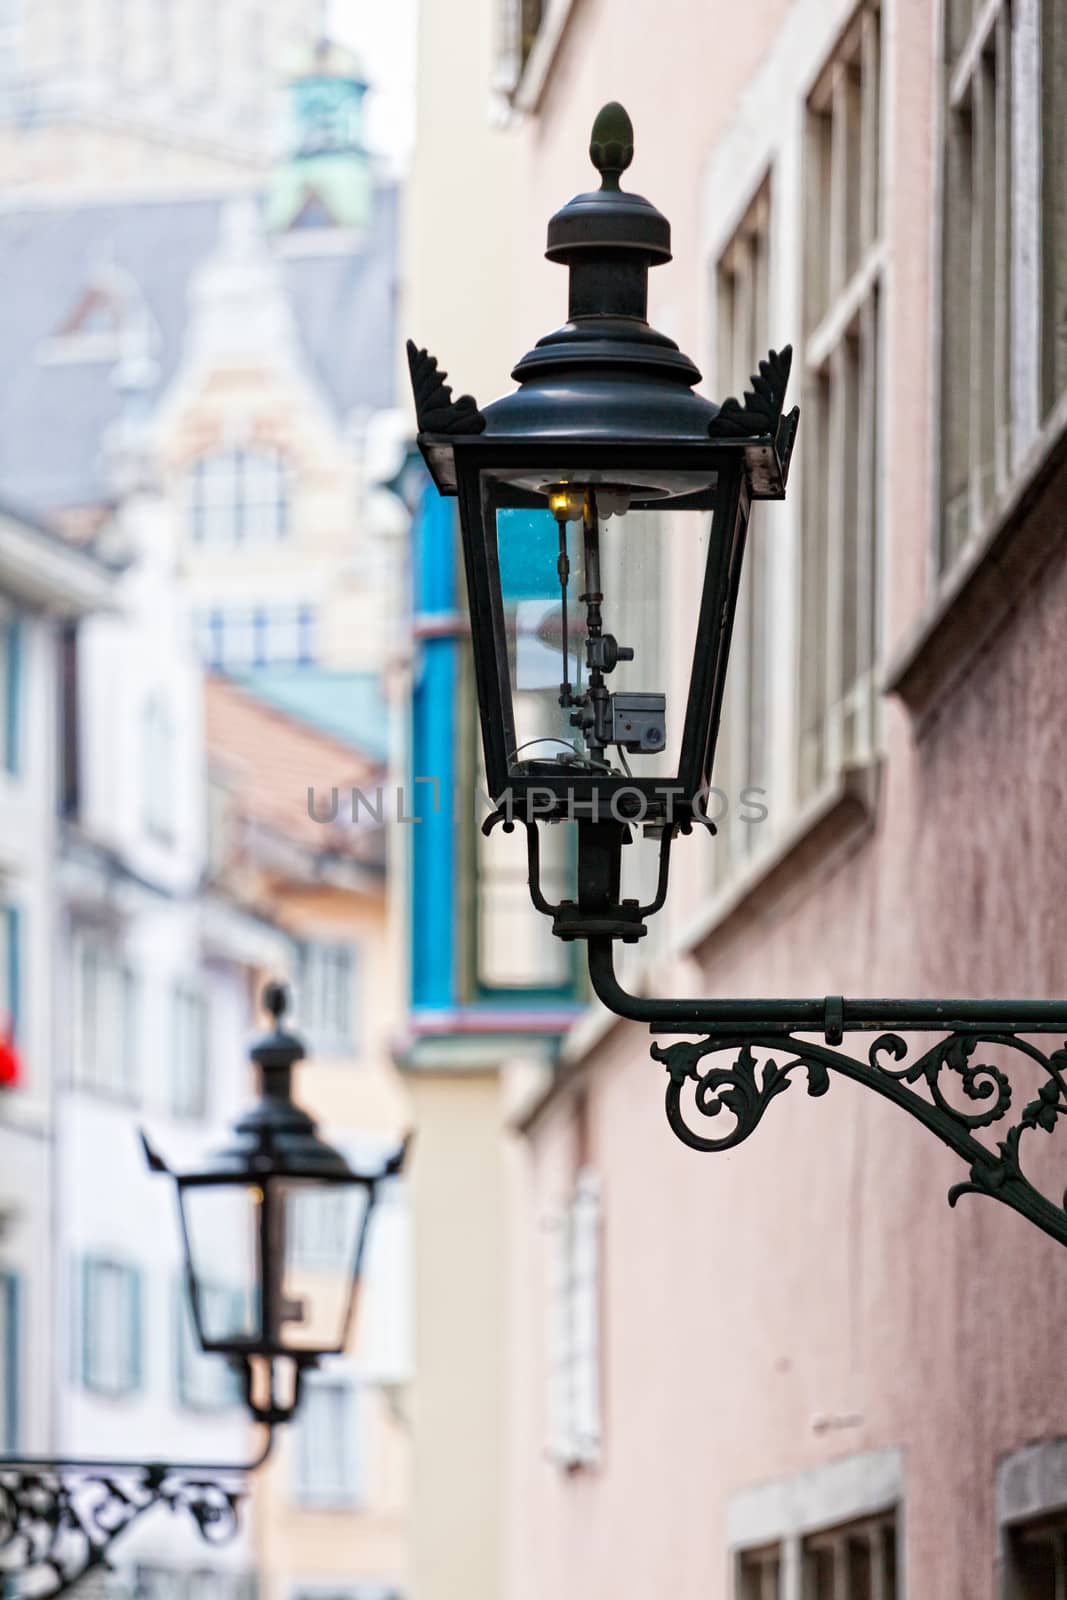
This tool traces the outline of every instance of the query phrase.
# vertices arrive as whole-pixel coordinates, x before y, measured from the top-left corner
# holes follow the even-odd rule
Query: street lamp
[[[197,1169],[174,1174],[141,1133],[149,1168],[175,1179],[185,1258],[185,1274],[196,1333],[205,1353],[227,1357],[240,1373],[246,1404],[255,1420],[271,1426],[288,1421],[299,1407],[302,1376],[325,1356],[343,1353],[355,1310],[365,1247],[380,1184],[401,1171],[406,1151],[405,1143],[375,1171],[356,1171],[342,1153],[321,1139],[312,1118],[292,1101],[292,1070],[306,1054],[302,1042],[282,1026],[287,999],[283,986],[271,984],[263,999],[275,1025],[249,1052],[262,1077],[260,1098],[235,1122],[229,1142]],[[302,1244],[312,1235],[328,1236],[332,1263],[324,1269]],[[288,1368],[288,1397],[281,1400],[276,1380],[279,1368]]]
[[[240,1465],[0,1456],[0,1580],[15,1574],[32,1600],[56,1600],[92,1570],[105,1567],[114,1541],[156,1505],[188,1514],[207,1543],[222,1543],[236,1535],[246,1478],[268,1459],[276,1426],[292,1419],[300,1405],[302,1377],[324,1357],[344,1350],[355,1309],[368,1234],[381,1184],[402,1171],[407,1141],[374,1171],[355,1170],[341,1153],[320,1138],[313,1120],[291,1100],[292,1067],[306,1055],[301,1041],[282,1026],[288,997],[282,985],[271,984],[263,998],[275,1025],[249,1052],[261,1075],[261,1096],[237,1120],[225,1147],[196,1170],[174,1175],[141,1133],[149,1168],[175,1178],[183,1240],[186,1282],[197,1336],[205,1353],[228,1359],[241,1374],[244,1400],[254,1420],[266,1428],[266,1441],[257,1459]],[[308,1232],[330,1237],[334,1269],[305,1266]]]
[[[570,269],[569,320],[535,346],[512,371],[519,389],[480,410],[469,394],[455,400],[434,358],[408,342],[421,450],[440,493],[458,496],[487,784],[497,808],[482,826],[526,829],[531,897],[561,939],[587,941],[591,985],[606,1007],[659,1033],[704,1036],[651,1048],[668,1070],[667,1115],[679,1138],[702,1152],[731,1148],[748,1137],[797,1071],[805,1073],[809,1095],[823,1095],[834,1071],[865,1085],[915,1116],[966,1162],[969,1176],[949,1192],[993,1195],[1067,1245],[1067,1206],[1037,1190],[1021,1170],[1020,1143],[1035,1131],[1051,1132],[1067,1108],[1067,1050],[1040,1050],[1022,1034],[1067,1034],[1067,1003],[1008,1000],[650,999],[626,993],[615,976],[614,941],[636,942],[667,898],[672,843],[697,825],[713,829],[706,814],[750,504],[784,497],[799,412],[784,410],[791,351],[770,352],[743,398],[716,406],[692,392],[700,373],[646,318],[647,271],[670,256],[670,224],[652,205],[618,185],[633,153],[632,126],[622,106],[612,103],[598,113],[589,149],[601,189],[575,198],[549,221],[547,256]],[[674,568],[701,575],[684,656],[691,665],[685,707],[672,706],[649,675],[648,598],[666,561],[689,549]],[[549,904],[540,886],[538,825],[577,825],[577,898]],[[621,857],[637,823],[660,838],[659,878],[647,905],[622,896]],[[995,1145],[979,1135],[1007,1117],[1014,1101],[1007,1063],[1034,1068],[1040,1086]],[[856,1057],[836,1047],[857,1030],[880,1035]],[[943,1035],[919,1055],[902,1035],[917,1031]],[[684,620],[675,607],[670,620],[676,651]]]

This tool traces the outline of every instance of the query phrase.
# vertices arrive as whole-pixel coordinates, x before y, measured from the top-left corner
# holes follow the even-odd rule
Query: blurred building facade
[[[374,755],[329,737],[221,677],[207,684],[207,738],[211,791],[211,883],[223,900],[271,918],[289,940],[297,1023],[309,1049],[309,1062],[297,1068],[295,1093],[361,1171],[381,1167],[397,1147],[409,1123],[406,1099],[389,1053],[401,1001],[386,934],[385,829],[369,809],[384,788],[384,764]],[[257,1483],[255,1509],[257,1563],[263,1600],[311,1600],[325,1593],[361,1600],[398,1600],[408,1592],[409,1416],[413,1319],[407,1181],[403,1176],[381,1186],[349,1349],[308,1377],[300,1414],[277,1440],[274,1457]],[[305,1213],[305,1236],[294,1242],[303,1268],[337,1277],[351,1270],[330,1196]],[[353,820],[350,798],[355,791],[369,801]],[[337,816],[330,820],[332,791],[340,791]]]
[[[249,1424],[224,1365],[197,1356],[180,1293],[172,1197],[146,1179],[134,1132],[141,1116],[178,1162],[207,1146],[252,1088],[245,1050],[265,976],[287,976],[314,1055],[298,1091],[361,1161],[396,1145],[407,1117],[387,1046],[396,1006],[380,939],[385,919],[382,767],[389,736],[380,682],[398,504],[374,483],[392,471],[397,186],[380,180],[361,138],[364,79],[354,56],[318,36],[315,10],[233,4],[202,12],[139,6],[127,29],[119,8],[18,14],[0,130],[0,159],[18,172],[0,216],[0,254],[15,290],[0,336],[9,370],[0,490],[30,508],[77,570],[115,565],[113,608],[65,639],[52,823],[59,860],[41,859],[56,904],[48,971],[35,958],[34,1002],[53,1029],[30,1083],[54,1083],[44,1135],[54,1138],[48,1175],[16,1168],[21,1215],[11,1212],[4,1270],[46,1241],[40,1291],[19,1292],[21,1382],[33,1354],[42,1401],[22,1406],[19,1448],[230,1461],[250,1454]],[[119,1582],[151,1600],[188,1600],[200,1590],[231,1598],[267,1563],[271,1595],[387,1600],[406,1591],[406,1386],[410,1377],[405,1185],[393,1183],[384,1201],[357,1343],[336,1372],[311,1383],[307,1417],[256,1490],[240,1541],[218,1554],[177,1519],[150,1520],[119,1549]],[[79,18],[93,31],[99,62],[60,57]],[[375,827],[343,824],[354,786],[379,813]],[[312,819],[316,785],[320,818],[339,787],[342,823]],[[307,1250],[328,1254],[329,1218]],[[13,1126],[28,1089],[4,1099]]]
[[[52,529],[7,509],[0,517],[0,661],[2,668],[3,761],[0,776],[2,858],[0,893],[3,942],[0,976],[3,1037],[10,1054],[0,1084],[0,1454],[52,1442],[57,1436],[55,1373],[48,1355],[56,1311],[52,1243],[57,1230],[55,1141],[56,1135],[57,1024],[52,999],[56,984],[57,924],[61,915],[54,865],[59,843],[59,795],[63,768],[59,728],[70,637],[80,618],[113,604],[116,573],[92,554],[71,549]]]
[[[718,9],[569,0],[532,5],[479,6],[448,61],[466,71],[463,179],[446,151],[420,137],[412,195],[409,333],[483,403],[508,385],[505,367],[565,316],[563,274],[542,260],[546,219],[593,177],[584,160],[592,117],[605,100],[622,99],[636,124],[636,158],[626,181],[672,219],[674,261],[651,275],[649,319],[697,359],[716,398],[739,391],[767,349],[792,341],[802,440],[787,502],[754,518],[716,779],[726,801],[718,839],[683,841],[660,946],[643,955],[631,983],[660,994],[1063,994],[1063,689],[1055,624],[1067,597],[1062,538],[1067,471],[1065,378],[1063,8],[1048,0],[1008,8],[781,0],[735,23]],[[500,1064],[505,1112],[485,1195],[509,1203],[502,1279],[470,1295],[471,1316],[504,1293],[508,1391],[492,1421],[504,1433],[504,1517],[498,1589],[512,1600],[644,1592],[783,1600],[911,1594],[1054,1598],[1063,1582],[1067,1395],[1051,1349],[1064,1305],[1061,1251],[1010,1213],[976,1199],[944,1204],[959,1167],[915,1124],[842,1080],[824,1100],[778,1099],[753,1141],[729,1156],[699,1156],[677,1144],[662,1118],[663,1081],[644,1032],[594,1010],[570,1033],[549,1086]],[[443,217],[482,178],[495,203],[478,227],[478,269]],[[430,1405],[416,1405],[416,1486],[445,1441]],[[668,570],[660,587],[664,634],[684,606],[685,573]],[[446,1536],[416,1488],[413,1550]],[[741,788],[760,787],[768,815],[757,826],[735,813]],[[681,664],[665,654],[670,695],[685,695]],[[456,240],[426,268],[427,238]],[[1029,1155],[1056,1187],[1051,1150]],[[422,37],[445,49],[426,4]],[[463,284],[439,269],[464,254]]]
[[[0,169],[6,190],[16,187],[26,193],[124,185],[154,193],[171,185],[232,180],[240,183],[267,169],[278,150],[283,79],[299,52],[312,45],[323,20],[321,7],[247,0],[218,5],[205,0],[164,0],[127,4],[119,0],[49,0],[37,5],[18,0],[6,10],[0,29]]]

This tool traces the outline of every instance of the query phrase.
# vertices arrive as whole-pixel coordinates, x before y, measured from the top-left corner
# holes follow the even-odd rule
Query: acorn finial
[[[262,996],[262,1003],[265,1011],[274,1018],[276,1026],[288,1008],[288,993],[285,985],[279,982],[273,981],[265,985]]]
[[[624,107],[619,102],[610,102],[602,107],[595,120],[592,131],[589,152],[592,163],[601,175],[601,189],[618,191],[620,175],[630,166],[634,151],[632,122]]]

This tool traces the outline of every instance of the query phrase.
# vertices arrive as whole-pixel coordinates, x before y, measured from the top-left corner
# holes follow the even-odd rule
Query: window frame
[[[934,425],[929,580],[933,597],[951,597],[959,574],[987,556],[1000,523],[1026,479],[1033,455],[1050,445],[1067,427],[1067,338],[1059,345],[1044,335],[1052,297],[1059,288],[1067,239],[1067,198],[1060,192],[1067,179],[1067,109],[1049,86],[1053,54],[1067,51],[1066,35],[1057,31],[1055,0],[986,0],[975,9],[962,38],[952,38],[952,0],[943,0],[937,17],[941,80],[937,111],[936,261],[933,288],[936,337]],[[959,204],[951,160],[953,113],[998,27],[1007,47],[1007,185],[1010,189],[1004,268],[1008,288],[997,326],[1007,350],[1000,355],[1005,377],[991,396],[994,405],[1006,406],[1005,437],[993,462],[996,489],[983,506],[972,493],[975,464],[968,455],[968,485],[956,491],[956,501],[968,494],[967,521],[962,537],[948,540],[948,405],[960,375],[950,367],[948,297],[958,291],[958,253],[949,207]],[[1050,192],[1059,196],[1059,206],[1047,205]],[[1059,118],[1050,126],[1057,105]]]
[[[22,1310],[23,1286],[22,1275],[11,1266],[0,1266],[0,1328],[5,1336],[0,1339],[0,1386],[3,1392],[2,1428],[0,1432],[0,1450],[12,1454],[18,1447],[20,1432],[20,1399],[22,1384],[22,1361],[24,1334]]]
[[[273,444],[257,442],[229,445],[200,454],[185,469],[183,485],[185,507],[191,545],[199,549],[217,550],[272,547],[285,544],[291,535],[293,474],[286,454]]]
[[[305,1377],[302,1407],[294,1423],[292,1466],[292,1495],[296,1503],[305,1510],[334,1511],[352,1511],[366,1502],[364,1475],[366,1448],[364,1434],[366,1421],[364,1388],[351,1371],[340,1369],[334,1364],[328,1374],[310,1373]],[[332,1395],[334,1407],[344,1416],[339,1431],[343,1457],[337,1483],[324,1486],[313,1482],[307,1471],[312,1455],[320,1462],[324,1453],[321,1432],[312,1439],[311,1432],[315,1404],[314,1395]]]
[[[72,942],[74,1013],[74,1044],[71,1063],[71,1084],[76,1088],[126,1105],[139,1105],[142,1091],[139,1036],[141,1013],[141,978],[127,958],[119,940],[102,928],[85,926],[75,930]],[[86,1024],[86,997],[87,963],[90,956],[96,967],[96,1013],[91,1034]],[[103,1035],[107,1006],[111,1007],[114,1030],[114,1049]],[[119,1066],[119,1076],[107,1075],[103,1069],[109,1061]],[[104,984],[114,984],[114,993],[109,995],[101,991]]]
[[[145,1275],[140,1266],[119,1259],[113,1255],[88,1253],[81,1257],[80,1283],[81,1333],[79,1372],[82,1388],[110,1399],[120,1399],[139,1394],[144,1388],[144,1343]],[[114,1382],[106,1382],[93,1373],[93,1334],[90,1324],[94,1311],[94,1298],[99,1291],[92,1281],[101,1272],[119,1274],[117,1279],[128,1293],[128,1299],[119,1312],[126,1319],[130,1358],[123,1374]]]
[[[818,650],[800,650],[797,666],[797,790],[802,801],[818,793],[849,766],[866,764],[877,756],[881,742],[880,663],[884,646],[883,497],[879,483],[885,432],[885,307],[889,258],[884,231],[887,44],[881,0],[860,0],[826,53],[804,105],[803,174],[806,225],[802,234],[802,410],[808,419],[803,433],[797,635],[825,641]],[[829,244],[821,251],[823,215],[830,216]],[[844,617],[856,620],[854,632],[845,628]]]
[[[1016,1580],[1021,1576],[1015,1569],[1015,1546],[1021,1533],[1054,1523],[1064,1540],[1060,1555],[1063,1572],[1067,1576],[1067,1444],[1066,1437],[1055,1437],[1024,1446],[1001,1457],[996,1464],[997,1567],[1003,1600],[1024,1600]]]
[[[358,1056],[361,1052],[361,1032],[363,976],[361,946],[357,941],[324,937],[304,940],[300,946],[300,1013],[305,1031],[316,1055]],[[327,988],[335,985],[334,1002],[343,993],[346,997],[345,1015],[327,1016]],[[347,970],[347,981],[331,968],[341,961]]]
[[[171,1020],[171,1066],[168,1104],[172,1116],[186,1120],[203,1120],[209,1115],[210,1097],[210,1022],[208,999],[202,989],[190,978],[180,978],[172,983],[170,991]],[[191,1045],[195,1049],[196,1057],[191,1070],[182,1053]],[[195,1020],[190,1031],[189,1016],[194,1014]]]
[[[767,841],[742,814],[742,797],[755,783],[765,796],[773,762],[774,684],[768,641],[771,636],[774,593],[767,549],[767,530],[761,507],[753,507],[746,542],[746,552],[733,629],[730,663],[713,774],[714,790],[723,792],[727,802],[719,824],[719,842],[710,859],[713,887],[723,888]],[[767,167],[736,226],[719,251],[713,267],[716,389],[722,394],[741,394],[770,348],[774,198],[773,170]]]
[[[141,817],[145,835],[162,845],[173,845],[177,835],[177,772],[176,749],[177,732],[172,708],[167,696],[158,688],[150,691],[142,703],[141,718]]]
[[[741,1558],[748,1553],[776,1546],[780,1552],[779,1600],[808,1600],[809,1591],[804,1572],[805,1542],[825,1539],[835,1531],[893,1518],[897,1600],[905,1600],[904,1536],[906,1513],[905,1453],[900,1448],[892,1447],[840,1457],[797,1474],[754,1485],[732,1495],[727,1503],[727,1531],[733,1594],[740,1600]]]
[[[24,620],[16,611],[0,611],[0,739],[0,760],[3,770],[9,778],[17,780],[23,773],[23,723],[24,680],[23,663],[26,629]]]

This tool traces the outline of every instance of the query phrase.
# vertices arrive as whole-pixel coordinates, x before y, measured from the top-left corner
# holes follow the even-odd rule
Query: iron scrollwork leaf
[[[451,388],[446,382],[447,372],[440,370],[436,361],[425,348],[419,349],[410,338],[406,344],[419,433],[462,435],[481,433],[487,424],[472,395],[465,394],[453,401]]]
[[[668,1068],[666,1106],[669,1125],[684,1143],[700,1151],[726,1150],[743,1142],[755,1130],[772,1100],[789,1087],[792,1073],[805,1068],[809,1096],[825,1094],[833,1071],[867,1086],[910,1113],[967,1163],[969,1177],[949,1190],[950,1205],[967,1193],[986,1194],[1007,1204],[1059,1242],[1067,1245],[1067,1195],[1055,1202],[1030,1183],[1021,1166],[1020,1147],[1024,1134],[1036,1130],[1051,1134],[1067,1111],[1067,1046],[1047,1054],[1013,1033],[952,1032],[909,1061],[909,1044],[899,1034],[885,1033],[871,1043],[865,1061],[840,1050],[786,1033],[732,1038],[721,1036],[652,1047],[652,1056]],[[1013,1103],[1012,1084],[1004,1067],[977,1055],[981,1046],[994,1047],[1039,1068],[1045,1075],[1034,1099],[1029,1099],[1004,1137],[991,1146],[975,1135],[1008,1117]],[[691,1080],[694,1112],[710,1121],[726,1109],[735,1120],[722,1134],[692,1125],[682,1095]],[[978,1109],[968,1110],[954,1104],[944,1091],[950,1081]],[[708,1056],[718,1064],[705,1065]]]
[[[765,360],[760,361],[758,370],[750,379],[751,389],[745,392],[743,403],[733,396],[726,399],[709,425],[709,435],[713,438],[739,438],[768,437],[778,439],[792,359],[792,347],[786,344],[779,353],[772,349]],[[800,412],[795,409],[783,423],[780,442],[784,445],[783,468],[787,463]]]

